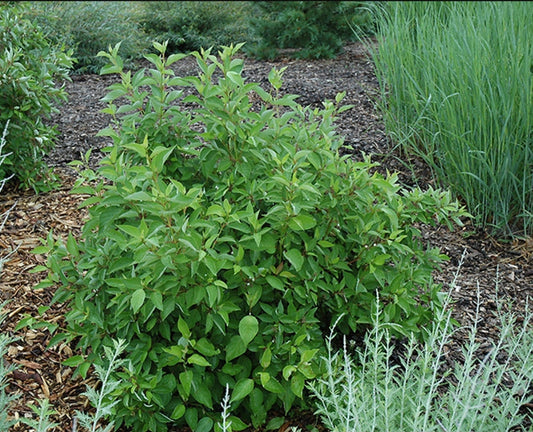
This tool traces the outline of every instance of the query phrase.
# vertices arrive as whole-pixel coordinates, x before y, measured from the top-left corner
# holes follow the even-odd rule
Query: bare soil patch
[[[46,349],[50,335],[46,329],[14,329],[19,321],[28,315],[37,316],[39,307],[49,305],[54,289],[34,290],[43,273],[32,273],[32,269],[45,262],[46,257],[31,252],[52,228],[55,236],[79,235],[86,212],[77,208],[84,197],[69,193],[76,176],[67,163],[80,158],[89,148],[93,149],[91,164],[96,167],[102,155],[99,150],[108,144],[105,138],[95,137],[96,133],[108,125],[110,118],[99,111],[106,105],[100,100],[107,92],[107,87],[118,80],[116,76],[76,75],[67,86],[69,100],[50,121],[59,127],[60,134],[57,146],[47,159],[63,178],[62,188],[39,195],[13,187],[5,189],[0,198],[0,213],[17,203],[0,235],[0,250],[13,252],[0,277],[0,301],[9,301],[4,310],[7,315],[0,330],[19,338],[10,348],[5,361],[20,367],[12,375],[9,391],[21,395],[11,414],[19,417],[32,416],[29,405],[44,397],[48,397],[57,414],[51,419],[59,423],[57,431],[74,431],[74,411],[89,409],[87,401],[81,394],[87,384],[95,384],[95,377],[72,379],[72,368],[61,365],[62,361],[76,351],[74,346],[63,345]],[[420,161],[403,161],[386,134],[380,115],[375,108],[374,102],[378,96],[378,87],[371,62],[361,44],[349,44],[340,56],[331,60],[297,60],[282,58],[275,61],[261,61],[246,59],[244,75],[248,81],[268,85],[268,74],[272,67],[285,67],[283,92],[300,95],[299,104],[319,107],[325,99],[333,100],[338,92],[346,91],[345,103],[355,107],[343,113],[337,121],[338,130],[345,138],[343,151],[360,160],[363,153],[372,155],[372,159],[381,163],[380,171],[399,172],[401,182],[408,186],[433,184],[427,169]],[[438,247],[451,258],[440,271],[435,273],[435,278],[447,291],[457,276],[452,294],[455,301],[454,316],[462,324],[473,323],[478,295],[481,300],[479,338],[488,351],[490,341],[498,332],[496,305],[498,300],[519,315],[523,313],[527,302],[533,295],[533,238],[510,242],[498,241],[468,225],[453,232],[441,227],[423,229],[423,239],[428,245]],[[308,413],[296,413],[280,431],[291,425],[305,427],[320,422]],[[184,76],[197,74],[194,59],[186,58],[175,65],[176,74]],[[62,326],[64,310],[55,305],[46,314],[47,318]],[[19,422],[12,431],[26,431],[27,427]],[[457,346],[464,341],[459,332],[456,337]],[[406,167],[407,162],[414,165],[414,172]],[[457,270],[462,260],[462,267],[457,275]],[[457,355],[451,352],[450,359]]]

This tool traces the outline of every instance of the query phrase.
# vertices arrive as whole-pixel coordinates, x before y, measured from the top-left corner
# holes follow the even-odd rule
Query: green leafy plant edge
[[[63,83],[70,78],[68,73],[73,64],[72,51],[67,52],[61,47],[52,46],[38,27],[26,17],[27,7],[23,2],[0,2],[0,131],[10,122],[10,131],[5,149],[8,155],[0,167],[0,178],[6,178],[13,174],[23,187],[31,187],[37,192],[48,190],[53,186],[56,178],[42,158],[54,148],[57,129],[43,121],[58,110],[57,105],[67,100],[67,94]]]
[[[324,335],[334,321],[344,334],[363,332],[370,326],[378,292],[384,321],[396,323],[399,334],[421,334],[441,305],[438,286],[432,282],[431,273],[447,258],[436,249],[423,247],[417,223],[460,223],[465,211],[443,191],[402,190],[395,175],[385,177],[371,170],[376,164],[338,155],[343,139],[335,133],[335,115],[350,106],[339,106],[344,94],[314,110],[296,104],[297,95],[281,95],[283,70],[271,70],[269,91],[242,78],[244,62],[235,56],[242,45],[224,47],[217,58],[210,50],[194,52],[200,74],[188,77],[175,77],[170,66],[186,55],[165,55],[166,44],[153,43],[160,54],[145,56],[155,66],[151,70],[124,71],[117,46],[99,54],[110,61],[101,73],[121,75],[121,82],[110,85],[105,112],[115,117],[114,123],[99,133],[114,140],[98,172],[86,169],[73,192],[88,194],[89,215],[79,241],[70,235],[64,242],[49,235],[37,252],[48,253],[48,276],[37,287],[57,286],[54,302],[69,302],[67,333],[55,335],[52,342],[76,339],[88,356],[69,359],[83,373],[113,339],[125,339],[130,368],[117,374],[122,383],[114,415],[117,427],[123,424],[137,431],[163,431],[168,423],[187,424],[195,431],[211,431],[219,417],[213,408],[222,401],[226,386],[231,390],[232,430],[263,424],[271,407],[304,406],[304,383],[322,374],[318,359],[325,351]]]

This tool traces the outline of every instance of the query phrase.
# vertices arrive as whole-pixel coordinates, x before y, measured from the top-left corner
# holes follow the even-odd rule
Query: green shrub
[[[533,231],[533,82],[532,64],[533,40],[533,8],[526,2],[388,2],[378,13],[379,29],[379,44],[373,55],[382,92],[382,106],[387,129],[407,154],[414,153],[427,161],[440,185],[449,188],[464,201],[480,227],[488,228],[498,235],[530,235]]]
[[[152,1],[144,3],[145,10],[140,20],[143,30],[154,40],[160,42],[168,41],[168,52],[188,52],[212,47],[216,48],[233,43],[248,41],[250,37],[249,22],[254,2],[240,1],[227,2],[223,1]]]
[[[150,42],[140,27],[139,22],[142,6],[133,1],[122,2],[116,1],[58,1],[52,2],[32,1],[30,12],[33,20],[41,27],[47,38],[57,45],[62,45],[73,50],[77,60],[73,73],[97,73],[104,64],[97,56],[98,52],[121,41],[121,54],[128,67],[133,67],[134,60],[142,58],[143,54],[150,48]]]
[[[123,382],[115,412],[116,422],[139,430],[166,430],[166,422],[186,422],[193,430],[210,431],[216,419],[214,404],[222,400],[226,385],[231,391],[233,430],[244,428],[243,421],[262,425],[270,408],[281,405],[286,412],[294,403],[303,404],[304,382],[321,374],[316,358],[325,349],[323,332],[341,316],[338,326],[346,334],[364,331],[371,321],[378,291],[386,321],[396,322],[399,333],[420,333],[440,307],[439,287],[431,281],[431,273],[446,258],[435,249],[426,250],[419,239],[418,223],[457,222],[464,213],[446,192],[400,189],[393,174],[387,178],[369,172],[374,164],[339,156],[342,139],[334,131],[335,114],[350,107],[339,107],[343,94],[314,111],[294,103],[295,95],[276,96],[282,84],[282,70],[270,71],[271,93],[242,78],[243,61],[232,57],[241,46],[225,47],[218,58],[208,52],[194,53],[201,73],[196,77],[174,77],[170,66],[185,55],[163,56],[165,45],[153,44],[162,54],[146,56],[155,68],[124,73],[117,47],[102,55],[111,61],[101,72],[121,74],[122,82],[110,86],[105,112],[115,117],[115,124],[99,133],[114,140],[98,172],[83,171],[90,184],[79,184],[75,191],[88,194],[89,215],[79,242],[70,235],[65,242],[53,240],[52,232],[37,253],[48,253],[48,276],[39,286],[59,285],[53,301],[69,303],[68,333],[55,335],[54,341],[76,338],[89,357],[76,359],[82,374],[112,338],[125,339],[132,369],[119,374]],[[262,100],[261,109],[252,110],[251,97]]]
[[[251,22],[253,33],[259,41],[254,41],[246,49],[249,54],[262,59],[274,59],[282,48],[295,48],[294,57],[299,58],[330,58],[335,56],[341,51],[345,41],[355,39],[353,29],[357,28],[360,36],[373,33],[373,25],[368,12],[364,6],[366,2],[334,1],[287,1],[282,2],[260,1],[254,2],[258,12]]]
[[[6,178],[12,174],[26,187],[32,187],[37,191],[50,187],[54,177],[43,161],[43,157],[53,148],[56,128],[44,124],[43,119],[58,111],[56,105],[68,98],[62,82],[68,78],[68,72],[72,65],[71,52],[66,52],[62,49],[51,46],[38,27],[25,17],[26,9],[24,4],[1,2],[0,10],[0,130],[4,130],[5,125],[10,121],[10,129],[5,150],[9,154],[0,168],[0,178]]]

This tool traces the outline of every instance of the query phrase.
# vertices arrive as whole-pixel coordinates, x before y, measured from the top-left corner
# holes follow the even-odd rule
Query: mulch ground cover
[[[55,236],[79,235],[86,213],[78,207],[85,197],[69,193],[77,175],[67,164],[78,159],[89,149],[93,149],[91,164],[95,168],[102,156],[100,149],[108,144],[105,138],[95,137],[96,133],[108,125],[110,118],[98,111],[106,106],[100,100],[107,92],[107,87],[118,80],[116,76],[74,75],[66,86],[70,100],[60,107],[61,112],[50,120],[60,131],[56,148],[46,159],[62,178],[61,187],[48,193],[37,194],[8,185],[0,195],[0,214],[14,205],[0,237],[0,256],[11,253],[0,276],[0,302],[8,301],[4,308],[5,319],[0,325],[0,330],[18,338],[10,347],[4,362],[18,367],[11,375],[8,391],[20,396],[10,413],[17,418],[33,416],[29,405],[47,397],[56,413],[50,418],[57,423],[56,431],[74,431],[76,427],[74,416],[76,410],[87,411],[91,409],[83,394],[86,385],[97,385],[96,379],[90,374],[86,380],[73,376],[73,369],[61,363],[76,351],[75,347],[64,344],[47,349],[50,334],[47,329],[27,327],[15,330],[20,320],[29,316],[38,317],[40,307],[49,306],[54,287],[38,290],[33,289],[44,275],[31,270],[45,263],[46,257],[31,252],[52,229]],[[398,172],[401,182],[409,186],[433,183],[424,164],[416,160],[405,160],[394,148],[384,129],[383,123],[374,103],[379,93],[373,67],[362,44],[349,44],[339,57],[329,60],[298,60],[282,57],[275,61],[259,61],[245,58],[244,75],[248,81],[268,85],[268,73],[272,67],[286,67],[282,92],[301,95],[297,102],[318,108],[325,99],[333,100],[338,92],[347,91],[344,103],[355,105],[338,118],[337,129],[346,139],[342,151],[360,160],[363,153],[372,155],[372,159],[381,163],[380,170]],[[453,284],[454,316],[461,324],[469,325],[475,320],[477,299],[481,299],[479,333],[482,351],[490,349],[490,341],[498,335],[497,302],[519,315],[524,313],[527,301],[533,296],[533,238],[501,241],[475,229],[468,222],[465,227],[450,231],[444,227],[422,227],[423,239],[429,246],[440,248],[451,259],[433,276],[447,291]],[[319,420],[310,413],[295,412],[278,431],[282,432],[290,426],[306,427],[313,425],[321,429]],[[193,58],[187,58],[174,65],[175,73],[182,76],[197,74]],[[47,320],[63,326],[64,306],[56,304],[44,313]],[[450,361],[457,357],[464,333],[458,332],[453,338],[458,349],[449,352]],[[28,427],[19,422],[12,431],[27,431]]]

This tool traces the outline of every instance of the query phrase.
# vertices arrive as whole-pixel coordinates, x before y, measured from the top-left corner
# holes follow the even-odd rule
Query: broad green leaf
[[[286,422],[286,421],[285,417],[275,417],[270,420],[265,427],[266,430],[279,430]]]
[[[193,431],[196,429],[198,422],[198,409],[193,407],[190,407],[186,409],[185,418],[188,425]]]
[[[84,357],[80,355],[76,355],[68,358],[61,362],[65,366],[75,367],[73,366],[78,366],[85,361]]]
[[[140,288],[139,287],[132,295],[130,300],[131,308],[133,311],[133,313],[137,313],[144,303],[146,296],[144,289]]]
[[[303,396],[303,390],[305,386],[305,380],[303,376],[301,374],[297,373],[291,378],[290,387],[293,393],[300,398],[304,397]]]
[[[228,424],[231,424],[231,429],[237,431],[241,431],[249,427],[249,425],[245,423],[239,418],[235,416],[230,416],[228,419]]]
[[[193,374],[192,370],[187,370],[189,371],[181,372],[179,375],[179,380],[182,386],[185,393],[184,397],[188,398],[188,395],[189,397],[192,386]]]
[[[163,304],[162,295],[161,293],[157,291],[153,291],[150,295],[150,299],[154,305],[158,310],[163,311]]]
[[[129,225],[119,225],[118,228],[124,232],[137,239],[139,239],[142,237],[142,233],[140,229],[137,227]]]
[[[208,417],[203,417],[203,418],[199,420],[197,427],[195,428],[195,432],[208,432],[212,431],[212,430],[214,423],[212,419]]]
[[[165,163],[174,150],[174,147],[168,148],[159,146],[154,149],[151,155],[150,167],[153,171],[157,173],[162,173]]]
[[[193,354],[188,358],[187,362],[190,364],[195,364],[199,366],[208,367],[212,365],[205,359],[205,358],[198,354]]]
[[[268,368],[271,362],[272,357],[272,353],[269,347],[267,347],[261,356],[260,361],[261,366],[266,369],[267,368]]]
[[[180,316],[178,320],[178,324],[177,325],[180,332],[185,339],[190,339],[191,333],[188,325],[186,321]]]
[[[219,352],[209,340],[204,337],[197,341],[195,346],[194,347],[198,352],[206,356],[210,357],[218,354]]]
[[[284,367],[282,373],[283,377],[285,380],[289,380],[289,379],[292,374],[296,369],[297,368],[293,365],[288,365]]]
[[[266,372],[259,372],[259,373],[261,384],[265,389],[273,393],[280,394],[284,393],[284,389],[283,387],[279,382],[279,381]]]
[[[140,156],[143,158],[145,158],[147,154],[147,146],[145,145],[134,143],[130,143],[128,144],[124,144],[123,147],[134,151]]]
[[[306,363],[308,362],[315,357],[316,353],[320,350],[316,349],[313,349],[309,350],[305,350],[302,354],[300,363]]]
[[[274,276],[268,275],[270,276],[266,276],[266,279],[269,284],[274,288],[279,290],[282,291],[284,290],[284,285],[282,281],[278,278]]]
[[[284,251],[284,255],[294,267],[296,271],[299,271],[302,267],[304,262],[304,258],[302,255],[299,250],[293,248],[285,252]]]
[[[226,362],[229,362],[234,359],[240,356],[246,352],[246,346],[243,342],[242,338],[239,336],[233,336],[230,341],[226,348]]]
[[[270,374],[267,372],[259,372],[258,374],[260,378],[260,379],[261,384],[264,388],[270,379]]]
[[[290,219],[289,224],[290,228],[296,231],[301,231],[310,229],[316,226],[316,221],[313,217],[304,214],[300,214]]]
[[[232,71],[228,71],[226,75],[229,79],[232,82],[238,86],[242,86],[244,84],[244,80],[243,79],[240,75],[239,73]]]
[[[245,378],[240,380],[236,383],[231,396],[230,402],[238,401],[245,398],[249,394],[251,393],[254,387],[254,380],[247,378]]]
[[[258,333],[259,325],[257,318],[251,315],[247,315],[240,320],[239,327],[239,333],[245,346],[249,344]]]
[[[130,201],[143,201],[148,202],[153,201],[153,197],[151,195],[144,191],[137,191],[125,197],[125,200]]]
[[[186,409],[184,405],[182,404],[178,404],[170,415],[171,419],[176,420],[180,419],[185,413]]]
[[[211,389],[206,386],[205,383],[197,383],[195,389],[194,385],[192,391],[192,396],[201,404],[210,409],[214,408],[213,407]]]
[[[79,251],[77,243],[73,235],[69,232],[67,241],[66,246],[67,250],[71,256],[76,257],[80,256],[79,255]]]

